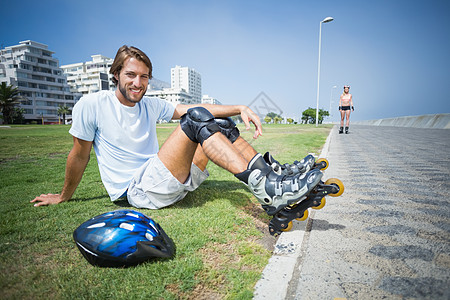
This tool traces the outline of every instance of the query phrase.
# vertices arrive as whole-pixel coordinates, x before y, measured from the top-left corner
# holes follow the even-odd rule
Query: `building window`
[[[101,86],[102,90],[107,90],[109,89],[109,85],[107,81],[105,82],[106,81],[101,81]]]
[[[31,66],[30,65],[21,63],[20,65],[19,65],[21,69],[31,70]]]
[[[41,55],[41,50],[40,50],[36,48],[32,48],[31,46],[30,51],[30,52],[36,54]]]
[[[32,97],[32,92],[26,91],[20,91],[19,94],[20,96],[27,97]]]
[[[26,61],[35,62],[36,60],[36,58],[28,55],[25,55],[25,59]]]
[[[17,77],[20,78],[28,78],[28,74],[27,73],[17,72]]]
[[[33,105],[33,100],[27,99],[26,100],[22,100],[19,102],[23,105]]]

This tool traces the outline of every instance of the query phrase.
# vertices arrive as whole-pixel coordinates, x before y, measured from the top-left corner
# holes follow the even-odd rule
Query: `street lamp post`
[[[318,72],[317,93],[316,112],[316,127],[318,126],[319,106],[319,93],[320,73],[320,66],[321,46],[321,37],[322,23],[326,23],[330,22],[334,20],[332,17],[328,17],[326,18],[320,22],[319,31],[319,45],[318,64]]]

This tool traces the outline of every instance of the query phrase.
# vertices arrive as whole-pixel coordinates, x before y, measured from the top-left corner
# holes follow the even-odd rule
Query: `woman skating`
[[[346,117],[345,132],[347,135],[348,133],[349,128],[350,108],[353,112],[354,110],[352,96],[349,92],[350,86],[346,85],[345,87],[344,85],[344,91],[340,97],[339,108],[340,113],[341,115],[341,119],[339,133],[342,134],[343,132],[344,120]]]

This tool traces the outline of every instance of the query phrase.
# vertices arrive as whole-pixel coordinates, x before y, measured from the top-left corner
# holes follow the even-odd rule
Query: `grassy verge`
[[[234,176],[210,163],[208,167],[211,176],[200,188],[175,205],[158,211],[139,210],[155,219],[175,242],[177,249],[176,256],[170,260],[156,260],[128,269],[93,268],[81,255],[76,248],[71,234],[78,225],[97,214],[130,206],[126,201],[111,203],[100,180],[95,153],[91,158],[81,183],[72,201],[54,206],[35,208],[29,201],[41,193],[58,193],[63,183],[66,157],[72,146],[72,138],[68,133],[69,126],[49,126],[14,126],[10,128],[0,128],[0,222],[0,287],[3,299],[46,299],[50,297],[60,299],[86,298],[101,299],[107,298],[122,299],[150,298],[155,299],[187,299],[206,298],[251,299],[254,287],[272,252],[260,241],[265,240],[273,243],[268,234],[267,223],[269,219],[262,210],[256,200]],[[270,151],[280,162],[291,162],[311,152],[318,154],[330,130],[330,126],[317,127],[306,125],[265,125],[262,137],[253,141],[251,132],[242,132],[243,136],[260,152]],[[174,128],[174,124],[158,125],[159,143],[163,142]]]

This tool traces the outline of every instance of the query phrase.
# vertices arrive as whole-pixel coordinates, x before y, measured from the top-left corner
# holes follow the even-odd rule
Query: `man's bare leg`
[[[202,171],[204,171],[209,161],[209,159],[205,154],[200,144],[198,144],[193,159],[193,163]]]
[[[237,150],[244,158],[245,160],[249,162],[258,152],[244,139],[242,137],[238,137],[236,141],[233,144],[233,145]]]
[[[234,146],[224,135],[219,132],[214,134],[203,143],[202,152],[197,148],[199,144],[192,142],[185,134],[179,125],[165,142],[158,153],[159,158],[167,168],[180,182],[184,183],[189,176],[192,162],[194,162],[200,169],[204,170],[209,159],[219,166],[235,174],[242,172],[246,169],[249,161],[255,155],[256,151],[244,140],[240,138],[236,142],[240,149]],[[241,149],[242,153],[239,152]]]
[[[247,160],[248,155],[243,155],[243,153],[240,153],[238,148],[227,139],[223,134],[219,133],[214,133],[211,137],[204,141],[202,148],[207,157],[217,165],[225,169],[233,174],[237,174],[242,172],[247,169],[248,163],[254,155],[249,159]],[[254,151],[253,147],[250,149]]]
[[[186,181],[190,173],[191,166],[197,148],[197,144],[191,141],[185,134],[179,125],[164,143],[158,152],[158,156],[161,161],[177,180],[183,183]]]
[[[257,151],[244,139],[240,137],[233,143],[233,145],[239,153],[243,156],[246,161],[250,161],[257,153]],[[209,159],[204,152],[201,145],[199,143],[198,145],[193,158],[193,162],[200,170],[204,171],[209,161]]]
[[[247,184],[252,192],[269,215],[273,215],[288,205],[294,203],[303,197],[313,189],[319,182],[323,174],[317,169],[311,170],[307,175],[300,178],[300,173],[294,177],[284,179],[285,176],[277,175],[265,161],[260,154],[255,155],[251,160],[250,167],[249,160],[245,157],[250,157],[254,150],[249,144],[240,139],[236,140],[233,145],[228,138],[220,132],[215,132],[203,140],[202,148],[204,155],[216,164],[234,174],[238,179]],[[190,140],[179,125],[161,148],[158,155],[162,162],[177,179],[181,182],[185,182],[189,175],[191,164],[195,155],[200,158],[204,163],[205,159],[201,157],[202,153],[198,151],[196,155],[198,144]],[[281,181],[284,183],[280,185],[275,185]],[[284,194],[288,195],[285,197],[279,197]]]

